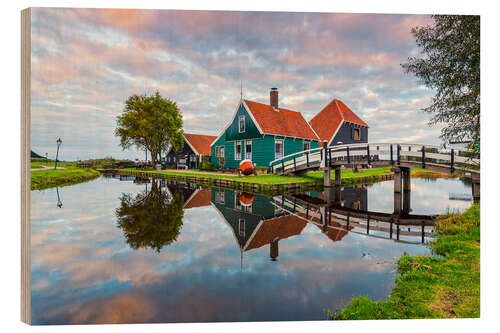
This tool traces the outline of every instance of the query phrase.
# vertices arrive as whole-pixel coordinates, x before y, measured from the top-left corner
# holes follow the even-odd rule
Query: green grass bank
[[[315,171],[309,172],[299,175],[288,175],[284,176],[269,174],[262,174],[254,176],[245,176],[239,177],[231,174],[216,172],[202,172],[195,170],[188,172],[181,172],[174,170],[140,170],[141,172],[168,176],[180,176],[213,179],[223,179],[246,183],[265,184],[309,183],[313,183],[322,184],[323,180],[323,171]],[[348,169],[342,170],[342,176],[343,184],[347,185],[355,183],[359,181],[366,182],[379,180],[377,176],[386,175],[392,175],[391,167],[381,167],[383,168],[364,169],[358,172]],[[419,169],[415,169],[411,171],[413,176],[428,175],[444,175],[439,173],[427,170]],[[133,172],[139,170],[133,169],[122,169],[121,172]],[[332,171],[331,178],[334,179],[334,174]]]
[[[437,236],[431,245],[434,251],[443,257],[409,256],[405,255],[399,259],[397,269],[398,273],[392,293],[388,299],[375,302],[365,296],[354,298],[345,308],[330,315],[330,319],[341,320],[400,319],[415,318],[476,318],[480,316],[480,208],[479,204],[475,204],[463,213],[450,213],[439,218],[436,224]]]
[[[49,169],[31,170],[31,190],[39,190],[57,186],[62,186],[71,185],[87,181],[97,177],[101,174],[97,170],[78,168],[74,165],[67,162],[60,166],[67,169]]]

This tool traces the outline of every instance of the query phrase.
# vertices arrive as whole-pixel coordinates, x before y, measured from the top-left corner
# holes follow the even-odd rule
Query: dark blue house
[[[346,144],[367,143],[368,141],[368,124],[359,117],[341,101],[336,99],[334,99],[315,116],[309,122],[312,127],[321,140],[322,141],[327,141],[329,146]]]

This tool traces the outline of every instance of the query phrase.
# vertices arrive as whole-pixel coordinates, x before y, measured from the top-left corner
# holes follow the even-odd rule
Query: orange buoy
[[[248,193],[242,193],[240,196],[239,201],[240,199],[240,204],[243,206],[248,206],[252,205],[253,201],[255,197],[255,195]]]
[[[240,162],[240,170],[242,174],[247,175],[254,173],[255,169],[255,168],[251,160],[250,160],[247,159]]]

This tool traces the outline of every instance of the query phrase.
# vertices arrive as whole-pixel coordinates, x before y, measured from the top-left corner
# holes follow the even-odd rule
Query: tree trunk
[[[157,153],[152,151],[150,151],[151,157],[152,165],[153,169],[157,163]]]

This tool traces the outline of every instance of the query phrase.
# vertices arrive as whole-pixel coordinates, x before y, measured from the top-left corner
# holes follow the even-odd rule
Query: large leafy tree
[[[480,139],[480,16],[444,15],[432,15],[434,21],[432,25],[412,28],[412,32],[421,51],[421,57],[408,57],[408,62],[402,65],[406,73],[413,73],[427,86],[436,91],[431,104],[423,110],[432,114],[429,125],[441,123],[445,124],[440,137],[447,143],[451,141],[471,141],[470,147],[478,147]]]
[[[128,98],[125,103],[125,107],[122,114],[117,117],[117,127],[114,134],[120,138],[120,144],[123,149],[127,149],[134,146],[140,149],[145,149],[150,152],[153,165],[157,163],[157,159],[161,152],[166,150],[171,146],[175,149],[179,148],[183,141],[182,120],[182,116],[175,102],[164,98],[157,92],[151,96],[143,95],[133,95]]]
[[[122,229],[127,242],[132,249],[146,248],[150,248],[159,253],[162,248],[176,241],[183,224],[183,209],[184,201],[182,196],[177,193],[173,195],[167,190],[162,190],[157,181],[153,178],[150,191],[146,190],[137,194],[135,197],[125,192],[120,199],[120,205],[115,212],[117,219],[118,227]]]

